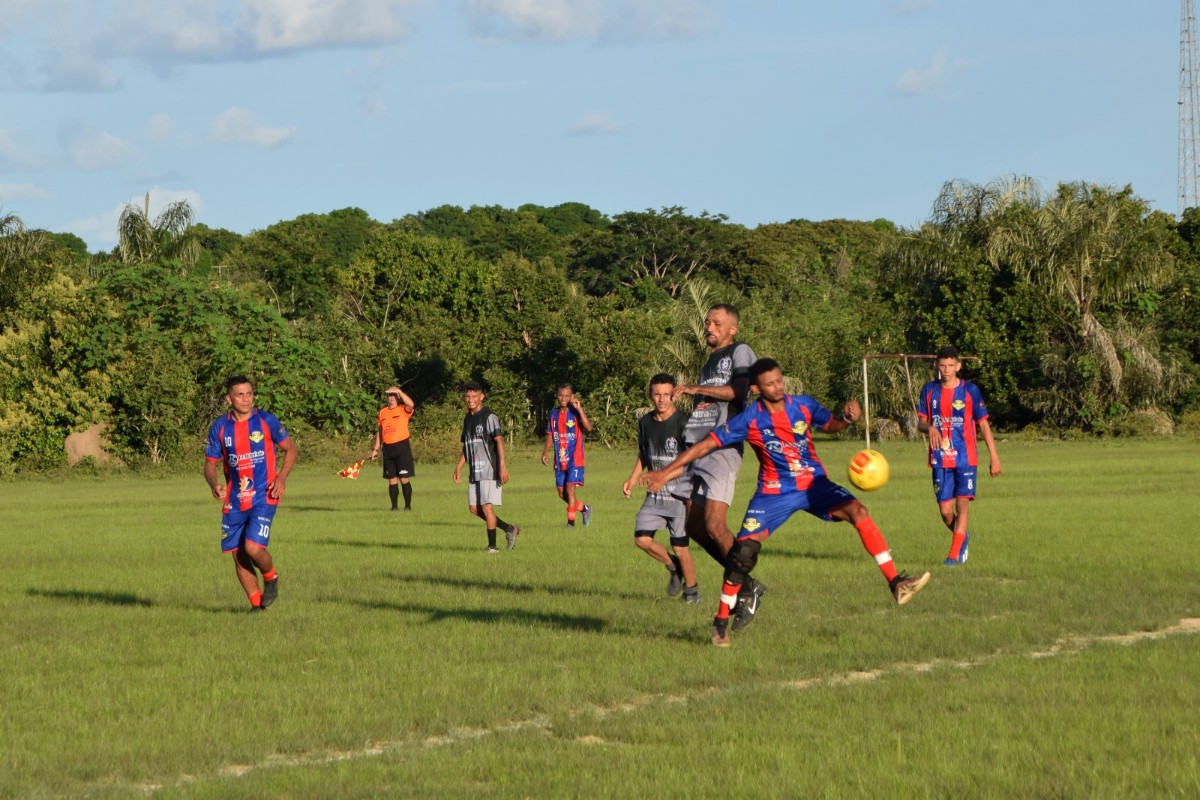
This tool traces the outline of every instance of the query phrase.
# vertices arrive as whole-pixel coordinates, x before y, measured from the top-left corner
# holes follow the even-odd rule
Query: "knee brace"
[[[737,541],[729,553],[725,573],[725,580],[734,585],[741,585],[755,567],[762,544],[759,540],[746,539]]]

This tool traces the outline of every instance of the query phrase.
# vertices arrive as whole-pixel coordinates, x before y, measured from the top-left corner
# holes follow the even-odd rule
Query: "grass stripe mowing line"
[[[453,728],[444,733],[375,744],[359,750],[341,750],[302,756],[272,756],[258,764],[238,764],[221,767],[210,777],[214,779],[241,778],[258,771],[316,767],[380,757],[411,748],[435,748],[452,746],[488,737],[550,730],[553,722],[549,716],[539,715],[531,718],[497,725]],[[964,660],[937,659],[913,664],[899,663],[887,668],[784,681],[756,688],[800,690],[851,685],[901,674],[929,673],[942,668],[970,669],[1016,655],[1009,652]],[[1094,646],[1110,644],[1129,646],[1173,636],[1185,636],[1200,633],[1200,618],[1182,618],[1175,624],[1156,630],[1117,634],[1063,637],[1046,649],[1032,651],[1021,657],[1044,659],[1077,652]],[[586,705],[568,713],[570,719],[588,718],[600,720],[611,716],[688,703],[696,700],[717,698],[731,693],[736,687],[710,687],[689,695],[655,693],[643,695],[611,706]],[[175,780],[173,787],[180,788],[206,781],[204,776],[187,775]],[[162,784],[140,784],[131,788],[150,796],[168,787]],[[591,737],[576,737],[578,743],[589,744]],[[106,783],[102,788],[109,791],[116,787]]]

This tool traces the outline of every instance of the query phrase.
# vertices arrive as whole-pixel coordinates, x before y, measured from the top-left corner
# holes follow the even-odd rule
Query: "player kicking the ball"
[[[757,387],[760,398],[682,454],[665,469],[643,475],[642,480],[652,492],[659,489],[688,464],[714,450],[739,442],[749,442],[760,462],[756,494],[750,499],[741,528],[726,562],[720,601],[711,631],[712,643],[723,647],[729,645],[729,617],[742,584],[749,579],[764,541],[796,512],[802,510],[827,521],[845,521],[854,525],[867,552],[872,556],[887,581],[897,604],[904,604],[930,580],[928,571],[913,579],[897,571],[883,536],[865,508],[849,491],[830,480],[812,445],[811,430],[814,426],[829,433],[840,431],[860,418],[861,406],[851,399],[837,418],[809,395],[787,395],[779,364],[772,359],[762,358],[750,368],[750,381]]]

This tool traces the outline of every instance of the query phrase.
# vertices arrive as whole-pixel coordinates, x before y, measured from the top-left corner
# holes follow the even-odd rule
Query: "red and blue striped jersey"
[[[545,433],[552,436],[555,450],[556,463],[563,469],[585,466],[584,432],[579,415],[573,408],[555,407],[549,414]]]
[[[809,395],[784,395],[782,410],[772,413],[761,399],[755,401],[742,412],[709,434],[723,447],[740,442],[749,442],[759,460],[757,494],[776,495],[808,490],[814,478],[828,474],[814,449],[811,434],[813,428],[824,428],[832,418],[833,414]]]
[[[980,391],[974,383],[960,379],[954,388],[943,387],[939,381],[930,381],[922,387],[917,411],[919,418],[930,426],[939,429],[942,445],[941,450],[935,454],[930,447],[930,466],[949,468],[959,466],[978,466],[976,425],[978,421],[987,419],[988,411]],[[965,462],[960,462],[960,457],[965,458]]]
[[[289,434],[278,419],[271,413],[255,408],[246,420],[238,422],[228,413],[211,424],[205,451],[207,460],[223,461],[226,484],[226,500],[222,512],[245,511],[257,506],[277,505],[278,499],[268,497],[268,485],[277,475],[276,444],[286,440]]]

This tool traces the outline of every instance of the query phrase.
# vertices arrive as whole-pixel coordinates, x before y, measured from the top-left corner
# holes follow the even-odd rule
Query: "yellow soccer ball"
[[[848,465],[847,472],[849,479],[854,486],[864,491],[875,491],[886,484],[890,475],[890,469],[887,459],[880,452],[873,450],[862,450],[853,456]]]

